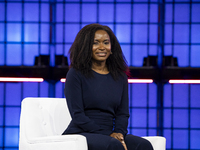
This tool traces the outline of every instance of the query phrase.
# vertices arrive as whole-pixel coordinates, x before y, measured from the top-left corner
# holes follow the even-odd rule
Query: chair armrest
[[[155,150],[166,150],[166,141],[165,137],[157,136],[148,136],[144,137],[141,137],[147,139],[152,145],[154,149]]]
[[[22,150],[26,147],[26,150],[87,150],[87,142],[85,137],[81,135],[60,135],[56,136],[52,136],[44,137],[35,138],[27,140],[27,142],[24,147],[22,142],[20,148]]]

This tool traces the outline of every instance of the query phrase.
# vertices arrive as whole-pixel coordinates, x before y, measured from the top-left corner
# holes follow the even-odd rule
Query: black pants
[[[124,148],[121,143],[121,142],[116,139],[106,135],[97,134],[89,133],[83,133],[80,135],[84,135],[86,137],[88,145],[88,150],[124,150]],[[147,140],[137,136],[131,135],[126,135],[125,138],[125,142],[128,150],[153,150],[153,148],[150,142]]]

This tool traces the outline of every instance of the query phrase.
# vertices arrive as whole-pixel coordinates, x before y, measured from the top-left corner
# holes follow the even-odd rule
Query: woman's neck
[[[105,62],[99,62],[101,63],[93,62],[92,65],[92,70],[93,70],[98,73],[103,74],[108,74],[109,72]]]

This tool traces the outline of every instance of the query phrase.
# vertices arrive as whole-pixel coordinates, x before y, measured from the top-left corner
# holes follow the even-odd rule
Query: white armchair
[[[25,98],[22,102],[21,108],[20,129],[19,150],[76,150],[87,150],[87,142],[85,137],[81,135],[76,134],[72,135],[61,135],[64,130],[65,130],[71,119],[66,103],[66,100],[63,98]],[[155,136],[153,137],[143,137],[151,142],[155,150],[165,150],[166,141],[164,137]]]

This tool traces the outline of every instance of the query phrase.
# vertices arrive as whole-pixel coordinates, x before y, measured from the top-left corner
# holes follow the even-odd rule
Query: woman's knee
[[[111,138],[109,145],[107,150],[124,150],[124,148],[121,142],[118,140],[114,138]]]

